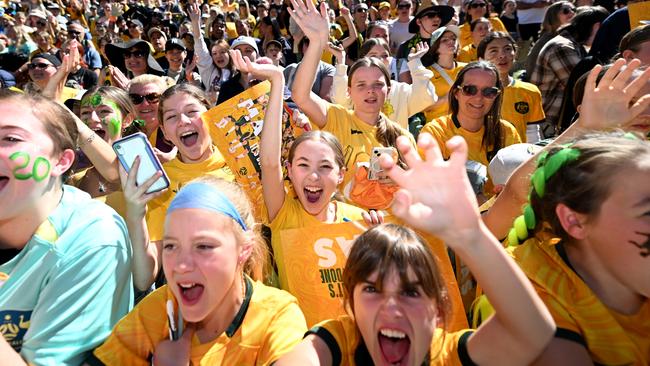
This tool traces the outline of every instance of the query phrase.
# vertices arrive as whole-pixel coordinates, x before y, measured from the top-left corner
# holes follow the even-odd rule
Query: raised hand
[[[120,88],[124,90],[128,90],[129,85],[130,81],[128,77],[118,68],[109,64],[108,68],[108,72],[110,75],[113,86]]]
[[[329,38],[329,27],[330,29],[329,19],[327,13],[327,3],[323,1],[320,5],[320,9],[317,9],[311,0],[306,0],[306,4],[301,0],[290,0],[293,8],[289,13],[311,42],[320,42],[320,47],[324,47],[327,43]]]
[[[328,42],[328,47],[329,51],[336,59],[338,64],[346,64],[346,58],[345,60],[346,55],[345,50],[343,47],[336,45],[332,42]]]
[[[408,61],[412,61],[411,60],[420,58],[424,55],[429,51],[429,47],[428,43],[424,42],[421,42],[417,43],[416,48],[411,50],[409,55],[408,56]]]
[[[418,148],[424,152],[426,160],[422,160],[407,138],[402,136],[397,139],[397,146],[409,168],[405,170],[396,165],[391,157],[385,155],[380,158],[381,165],[391,179],[402,188],[394,194],[393,213],[412,226],[424,230],[441,238],[452,248],[472,241],[479,232],[480,218],[476,199],[466,173],[467,145],[463,138],[456,136],[449,140],[446,145],[451,151],[450,159],[445,162],[435,141],[430,134],[424,133],[419,135]]]
[[[58,100],[63,90],[67,78],[70,73],[76,70],[80,62],[80,55],[78,49],[78,44],[76,40],[72,40],[68,45],[69,53],[62,52],[63,58],[61,66],[58,67],[57,70],[50,79],[42,92],[43,95],[54,100]]]
[[[593,130],[600,130],[614,128],[625,128],[637,124],[639,117],[650,105],[650,94],[638,95],[650,80],[650,68],[644,71],[630,82],[634,72],[638,69],[641,64],[639,60],[632,60],[626,65],[625,59],[618,59],[606,72],[598,84],[596,84],[596,79],[603,66],[598,65],[591,70],[586,82],[584,95],[580,110],[580,117],[577,123],[582,127]],[[649,120],[650,116],[644,116],[644,118]]]
[[[128,174],[121,165],[119,167],[121,183],[126,205],[127,216],[134,221],[140,220],[145,217],[147,203],[164,192],[165,190],[153,193],[146,193],[149,188],[162,176],[162,172],[157,172],[140,186],[136,185],[136,179],[140,163],[140,157],[137,156]]]
[[[187,9],[189,17],[192,23],[198,22],[200,25],[201,15],[201,10],[199,4],[198,4],[194,2],[190,4],[189,5]]]
[[[248,57],[242,57],[240,50],[230,50],[230,55],[233,62],[234,67],[239,70],[243,73],[248,73],[259,79],[271,79],[275,77],[283,76],[282,72],[280,68],[272,64],[263,64],[251,62]]]

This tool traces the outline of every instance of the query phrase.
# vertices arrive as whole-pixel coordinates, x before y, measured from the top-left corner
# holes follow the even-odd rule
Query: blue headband
[[[246,231],[247,227],[239,213],[230,200],[219,190],[208,184],[198,182],[192,183],[182,187],[169,206],[167,213],[168,214],[178,209],[191,208],[205,209],[211,211],[225,215],[233,219]]]

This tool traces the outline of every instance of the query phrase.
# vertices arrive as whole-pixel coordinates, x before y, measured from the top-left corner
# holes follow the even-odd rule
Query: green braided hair
[[[537,163],[537,168],[531,177],[531,190],[528,203],[524,205],[522,214],[515,219],[507,238],[508,246],[515,246],[527,239],[530,235],[542,229],[543,223],[547,223],[555,235],[565,240],[570,240],[569,236],[564,230],[555,213],[556,206],[561,203],[582,214],[597,214],[601,205],[610,194],[613,180],[622,170],[639,167],[642,161],[650,159],[650,144],[631,133],[616,132],[588,135],[584,136],[572,143],[554,147],[540,154]]]

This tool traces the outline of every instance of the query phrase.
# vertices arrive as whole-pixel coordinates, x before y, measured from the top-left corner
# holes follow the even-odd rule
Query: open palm
[[[468,179],[465,166],[467,155],[467,143],[460,137],[454,137],[446,143],[452,152],[449,160],[445,162],[434,139],[427,132],[419,136],[418,148],[423,151],[426,159],[423,161],[407,139],[402,137],[398,139],[397,145],[409,168],[405,171],[395,164],[389,156],[382,156],[381,162],[388,175],[402,188],[394,195],[393,213],[411,225],[438,236],[446,242],[450,247],[471,240],[478,231],[480,218],[476,199]]]
[[[320,9],[317,9],[311,0],[307,0],[306,3],[301,0],[291,0],[293,10],[290,13],[293,18],[306,36],[313,42],[319,41],[323,47],[327,44],[329,37],[329,20],[327,14],[327,6],[326,2],[321,3]]]

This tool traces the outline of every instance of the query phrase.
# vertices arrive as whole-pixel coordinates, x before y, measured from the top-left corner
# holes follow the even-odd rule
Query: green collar
[[[226,330],[226,335],[230,338],[234,337],[233,336],[240,327],[246,314],[249,307],[253,291],[253,287],[252,280],[246,275],[244,275],[245,285],[246,286],[245,295],[243,302],[238,312],[232,322]]]

